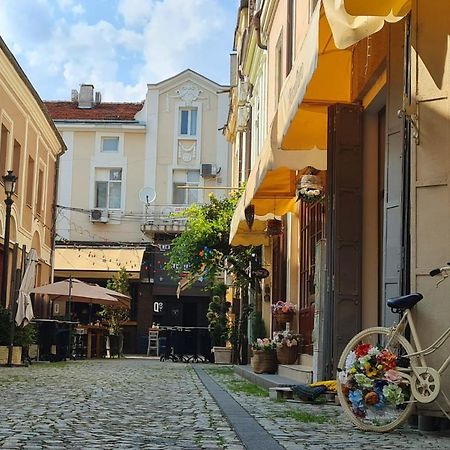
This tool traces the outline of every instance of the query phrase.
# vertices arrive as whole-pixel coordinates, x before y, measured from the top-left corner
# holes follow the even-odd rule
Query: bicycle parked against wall
[[[387,304],[394,313],[401,313],[401,318],[398,324],[392,327],[375,327],[364,330],[353,337],[344,349],[338,364],[337,390],[339,399],[343,409],[354,425],[363,430],[368,431],[388,432],[399,426],[409,417],[416,403],[430,403],[435,401],[446,417],[450,419],[450,401],[448,395],[441,388],[442,375],[450,364],[450,354],[438,369],[428,365],[425,357],[444,345],[450,336],[450,327],[439,336],[432,344],[425,348],[422,347],[411,310],[423,297],[419,292],[387,300]],[[444,267],[432,270],[430,276],[442,275],[437,285],[447,278],[450,271],[450,263]]]

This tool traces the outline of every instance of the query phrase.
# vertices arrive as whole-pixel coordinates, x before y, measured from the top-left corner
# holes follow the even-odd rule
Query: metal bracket
[[[404,96],[402,108],[397,111],[397,115],[400,119],[405,118],[412,127],[412,136],[415,141],[416,145],[420,145],[419,132],[419,118],[417,112],[414,111],[414,107],[412,105],[406,106],[407,100]]]

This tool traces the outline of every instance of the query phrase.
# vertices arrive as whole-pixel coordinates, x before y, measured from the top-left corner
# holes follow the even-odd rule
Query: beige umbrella
[[[75,279],[67,279],[65,280],[42,286],[33,289],[29,292],[36,294],[47,295],[53,300],[61,300],[88,303],[100,304],[115,307],[122,306],[118,299],[98,289],[98,287],[90,285],[79,280]]]
[[[124,307],[128,309],[130,308],[130,302],[131,298],[130,296],[111,289],[100,286],[96,284],[92,286],[96,288],[101,292],[103,292],[113,297],[117,298],[122,305]]]
[[[35,250],[31,248],[28,258],[28,264],[21,282],[17,300],[17,309],[15,319],[17,325],[25,327],[33,319],[34,315],[30,294],[35,284],[36,264],[38,260],[37,254]]]

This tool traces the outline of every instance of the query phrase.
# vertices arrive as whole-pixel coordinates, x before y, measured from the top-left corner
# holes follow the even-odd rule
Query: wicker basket
[[[268,373],[272,374],[276,373],[277,369],[277,359],[275,350],[269,351],[257,350],[253,350],[253,356],[251,359],[251,365],[255,373]]]
[[[289,322],[292,322],[294,317],[294,313],[292,312],[282,312],[273,315],[275,321],[277,325],[284,325]]]
[[[285,345],[282,346],[276,348],[276,354],[279,364],[293,364],[296,362],[298,354],[298,345],[296,345],[289,347]]]

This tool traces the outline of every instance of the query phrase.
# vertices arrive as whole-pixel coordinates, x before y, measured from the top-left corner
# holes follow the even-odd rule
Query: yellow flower
[[[372,367],[370,363],[366,363],[364,366],[367,377],[371,378],[376,376],[377,375],[378,371],[376,368]]]
[[[349,369],[349,373],[354,374],[356,371],[357,370],[353,367]]]

